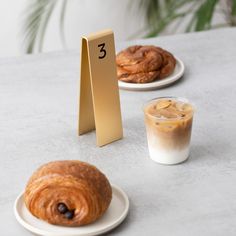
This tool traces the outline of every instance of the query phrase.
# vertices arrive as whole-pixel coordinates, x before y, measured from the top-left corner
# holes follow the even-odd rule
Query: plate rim
[[[176,75],[172,78],[171,79],[171,75],[167,77],[162,80],[155,81],[150,83],[136,84],[138,83],[128,83],[121,81],[118,80],[118,83],[119,89],[125,90],[136,91],[143,91],[152,90],[164,87],[171,84],[180,79],[183,75],[185,71],[185,66],[183,61],[177,57],[175,56],[176,61],[179,63],[180,67],[180,69]]]
[[[92,236],[99,235],[103,233],[108,232],[113,229],[117,227],[118,225],[122,223],[128,214],[130,205],[128,196],[127,195],[121,188],[114,184],[111,184],[112,189],[119,192],[123,199],[125,204],[125,208],[121,215],[114,222],[103,228],[102,229],[95,232],[90,232],[83,234],[78,234],[78,232],[74,232],[69,234],[69,236]],[[27,222],[21,217],[18,208],[19,203],[20,205],[20,200],[22,197],[24,193],[24,191],[22,191],[17,197],[15,200],[14,205],[14,214],[19,224],[29,231],[38,235],[53,236],[62,236],[66,234],[62,233],[53,233],[46,230],[40,229],[34,226]],[[60,227],[62,226],[53,225],[56,227]]]

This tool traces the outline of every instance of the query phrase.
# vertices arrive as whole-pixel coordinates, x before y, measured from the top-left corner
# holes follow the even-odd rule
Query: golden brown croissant
[[[52,224],[68,226],[78,226],[88,224],[95,221],[102,216],[109,206],[112,196],[112,190],[109,182],[105,175],[102,173],[95,167],[87,163],[79,161],[55,161],[44,165],[37,170],[31,177],[26,187],[24,195],[25,204],[31,213],[35,216]]]

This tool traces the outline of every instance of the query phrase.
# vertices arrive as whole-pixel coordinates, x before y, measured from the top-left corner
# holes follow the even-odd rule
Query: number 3
[[[98,47],[102,47],[100,49],[100,53],[101,53],[103,54],[99,56],[99,59],[101,59],[105,58],[106,54],[106,50],[104,49],[105,45],[105,43],[101,43],[103,44],[99,44]]]

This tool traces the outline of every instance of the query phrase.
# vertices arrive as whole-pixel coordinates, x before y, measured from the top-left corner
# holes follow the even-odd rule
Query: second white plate
[[[176,59],[176,64],[175,69],[172,74],[165,78],[161,80],[158,80],[153,82],[140,84],[123,82],[122,81],[118,81],[119,87],[120,89],[129,90],[143,91],[148,90],[152,90],[160,88],[168,85],[173,83],[182,77],[184,73],[185,68],[184,64],[180,59],[175,57]]]
[[[79,227],[67,227],[52,225],[37,218],[32,215],[25,206],[23,197],[23,193],[19,195],[15,202],[14,208],[14,212],[17,220],[22,226],[33,233],[40,235],[51,236],[89,236],[98,235],[109,231],[117,226],[124,220],[128,213],[129,207],[129,201],[127,196],[123,190],[116,186],[112,185],[112,200],[110,205],[108,209],[104,215],[97,221],[91,224]]]

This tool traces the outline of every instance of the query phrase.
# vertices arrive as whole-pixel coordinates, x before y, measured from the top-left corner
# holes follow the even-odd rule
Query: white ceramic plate
[[[52,225],[45,222],[35,217],[29,212],[24,203],[23,196],[22,192],[17,198],[14,205],[14,211],[17,221],[25,228],[33,233],[40,235],[51,236],[89,236],[98,235],[109,231],[117,226],[124,220],[128,213],[129,207],[129,201],[127,196],[123,190],[116,186],[112,184],[112,189],[113,195],[111,203],[108,209],[104,215],[97,221],[91,224],[85,226],[75,227],[67,227]]]
[[[158,80],[153,82],[141,84],[129,83],[118,81],[119,87],[120,89],[129,90],[143,91],[148,90],[152,90],[160,88],[168,85],[175,82],[183,76],[184,72],[185,69],[184,64],[181,60],[175,57],[176,59],[176,64],[175,69],[172,74],[165,78],[161,80]]]

